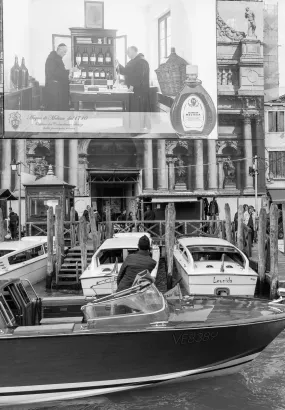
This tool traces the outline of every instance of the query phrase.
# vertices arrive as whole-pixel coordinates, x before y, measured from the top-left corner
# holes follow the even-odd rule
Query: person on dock
[[[154,221],[155,219],[155,212],[152,210],[150,205],[148,205],[147,208],[146,212],[144,214],[144,220],[147,221]],[[145,226],[145,230],[147,231],[151,228],[153,224],[149,223],[145,223],[144,226]],[[152,234],[152,232],[148,232],[151,234]]]
[[[128,255],[121,267],[117,279],[117,292],[130,288],[132,286],[137,274],[147,269],[150,273],[154,269],[156,265],[156,261],[151,258],[150,253],[150,242],[148,237],[145,235],[139,239],[138,246],[139,250],[135,253]]]
[[[11,211],[9,217],[10,222],[9,223],[9,229],[11,234],[11,238],[12,240],[16,240],[17,232],[19,223],[19,219],[17,214],[15,212]]]

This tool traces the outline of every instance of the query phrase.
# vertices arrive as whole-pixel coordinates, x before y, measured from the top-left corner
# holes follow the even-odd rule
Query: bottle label
[[[110,57],[106,57],[106,63],[110,63],[111,62],[111,58]]]
[[[113,85],[113,80],[109,80],[111,79],[107,80],[107,85],[110,85],[108,86]]]
[[[90,59],[91,62],[95,63],[96,61],[96,57],[92,56]]]
[[[93,71],[90,71],[89,73],[89,77],[92,77],[93,79]]]
[[[80,65],[81,63],[81,57],[76,57],[76,61],[77,65]]]
[[[86,57],[83,57],[83,62],[89,63],[88,62],[88,57],[84,56]]]
[[[86,78],[86,72],[82,72],[82,78]]]
[[[98,78],[99,76],[99,72],[95,72],[95,77]]]
[[[102,72],[101,71],[100,76],[104,78],[105,77],[105,73]]]
[[[98,61],[99,63],[103,63],[103,57],[98,57]]]
[[[181,120],[184,131],[203,131],[205,124],[206,117],[204,104],[200,98],[193,94],[190,94],[186,99],[183,104],[181,110]]]

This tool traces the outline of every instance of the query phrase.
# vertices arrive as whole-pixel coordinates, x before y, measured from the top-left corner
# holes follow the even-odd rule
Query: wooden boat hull
[[[188,268],[183,266],[178,259],[174,257],[175,265],[180,278],[182,278],[183,286],[188,294],[205,295],[220,295],[216,292],[227,291],[229,296],[245,296],[254,297],[257,279],[257,274],[233,274],[225,272],[226,273],[210,273],[204,274],[192,272],[189,272]]]
[[[253,323],[213,325],[187,326],[130,330],[125,332],[109,332],[96,333],[96,329],[83,330],[79,323],[73,329],[59,335],[40,335],[21,336],[0,334],[0,405],[8,405],[68,399],[111,393],[170,381],[213,376],[230,373],[253,360],[285,327],[285,314],[269,320],[261,320]]]

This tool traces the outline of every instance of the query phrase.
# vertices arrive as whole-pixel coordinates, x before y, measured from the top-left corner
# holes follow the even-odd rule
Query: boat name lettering
[[[218,332],[213,331],[215,332],[193,332],[183,333],[178,336],[178,335],[173,334],[174,343],[177,345],[182,345],[196,343],[211,341],[217,337],[218,336]]]
[[[217,283],[221,284],[226,283],[232,283],[232,279],[229,277],[222,279],[217,279],[215,276],[213,279],[213,283]]]

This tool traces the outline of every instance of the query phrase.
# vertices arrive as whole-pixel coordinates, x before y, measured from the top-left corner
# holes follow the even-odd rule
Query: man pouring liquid
[[[78,72],[80,70],[76,67],[69,70],[66,69],[62,60],[67,52],[67,47],[64,43],[58,44],[57,51],[52,51],[49,55],[46,61],[45,68],[45,105],[47,111],[69,111],[69,79],[70,75],[74,72]]]
[[[150,112],[149,88],[149,65],[142,53],[138,53],[138,47],[132,46],[127,49],[127,54],[130,60],[124,68],[117,60],[116,63],[116,68],[119,73],[125,76],[125,82],[131,92],[132,91],[134,93],[130,110],[133,112]]]

